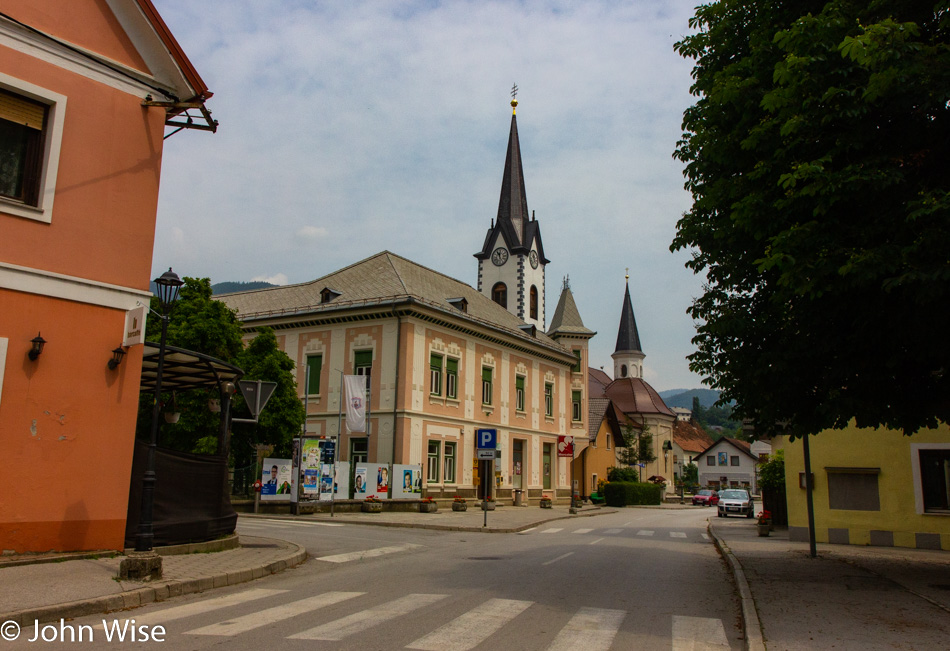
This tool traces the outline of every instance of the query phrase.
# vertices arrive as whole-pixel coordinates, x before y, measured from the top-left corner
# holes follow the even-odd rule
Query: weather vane
[[[516,83],[514,83],[511,92],[511,96],[513,100],[515,100],[517,96],[518,88]]]

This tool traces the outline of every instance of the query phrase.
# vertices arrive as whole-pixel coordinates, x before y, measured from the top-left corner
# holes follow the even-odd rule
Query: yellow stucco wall
[[[924,513],[919,476],[918,452],[921,447],[950,449],[950,427],[943,423],[938,429],[920,431],[908,437],[897,431],[881,429],[861,429],[852,425],[843,430],[829,430],[809,439],[812,472],[814,479],[813,501],[815,517],[815,533],[817,542],[950,549],[950,514]],[[857,510],[831,509],[829,505],[829,473],[829,469],[864,469],[869,474],[877,474],[880,510]],[[787,497],[790,539],[807,540],[806,490],[800,487],[800,474],[805,471],[802,439],[790,443],[786,437],[775,437],[772,448],[782,448],[785,452]]]

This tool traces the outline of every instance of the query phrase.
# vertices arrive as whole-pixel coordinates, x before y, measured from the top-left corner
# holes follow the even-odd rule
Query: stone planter
[[[763,537],[768,537],[770,530],[770,523],[758,523],[757,526],[758,536]]]
[[[434,513],[438,511],[438,504],[434,502],[423,502],[419,504],[420,508],[420,513]]]
[[[452,510],[456,512],[462,512],[467,511],[467,503],[463,502],[452,502]]]
[[[496,503],[493,501],[482,501],[482,511],[494,511],[496,508]]]
[[[543,499],[541,500],[540,501],[540,507],[548,509],[553,508],[553,501],[550,499]]]
[[[361,511],[365,513],[381,513],[383,504],[380,502],[363,502],[361,505]]]

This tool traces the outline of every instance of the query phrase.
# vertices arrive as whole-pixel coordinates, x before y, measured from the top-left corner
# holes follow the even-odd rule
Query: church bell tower
[[[508,145],[497,216],[488,231],[481,251],[474,254],[478,262],[478,290],[528,324],[533,324],[544,332],[545,326],[545,266],[549,261],[544,256],[539,223],[528,212],[516,118],[517,86],[512,89],[512,115]]]

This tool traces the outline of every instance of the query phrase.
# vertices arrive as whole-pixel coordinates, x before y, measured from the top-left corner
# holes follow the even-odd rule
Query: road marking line
[[[605,539],[604,537],[597,539],[589,543],[591,545],[597,544],[599,542]]]
[[[342,523],[335,523],[311,521],[301,521],[272,519],[262,519],[258,521],[239,520],[239,525],[250,526],[266,526],[266,524],[275,523],[282,525],[286,525],[308,527],[312,526],[339,527],[346,526]]]
[[[353,598],[364,595],[364,592],[329,592],[323,594],[253,613],[230,620],[188,631],[185,634],[201,635],[231,636],[294,617]]]
[[[540,532],[540,533],[547,534],[555,533],[559,532],[563,530],[563,528],[549,528],[551,529],[546,529]]]
[[[531,527],[533,528],[526,529],[519,532],[518,531],[519,535],[524,535],[534,531],[538,528],[536,527]]]
[[[653,536],[655,531],[651,530],[641,530],[637,532],[638,537],[639,536]]]
[[[339,641],[353,634],[361,632],[371,627],[408,614],[413,611],[430,605],[446,597],[444,594],[410,594],[394,601],[361,611],[314,628],[289,636],[290,639]]]
[[[632,522],[628,522],[621,526],[626,527],[630,527],[634,525],[634,523]]]
[[[541,564],[544,565],[548,565],[563,559],[573,554],[575,552],[569,552],[550,560],[543,563]]]
[[[687,534],[683,532],[670,532],[670,537],[673,538],[687,538]]]
[[[706,533],[702,533],[701,535],[703,539],[708,540],[706,541],[710,540],[710,536]]]
[[[583,529],[578,529],[572,532],[572,533],[577,534],[585,534],[590,532],[594,530],[591,528],[581,528]]]
[[[409,644],[407,648],[425,651],[467,651],[477,646],[511,620],[532,605],[531,601],[500,599],[490,599],[490,600],[462,615],[429,634]]]
[[[604,531],[604,534],[611,535],[613,535],[618,534],[622,532],[622,529],[609,529]]]
[[[547,651],[575,651],[582,648],[586,651],[600,651],[609,649],[626,614],[625,611],[584,607],[578,611],[561,631],[549,647]]]
[[[225,596],[168,608],[135,616],[136,623],[150,626],[154,624],[164,623],[237,605],[263,598],[272,597],[289,591],[283,590],[257,588]]]
[[[710,651],[730,648],[722,621],[720,619],[679,616],[673,615],[672,620],[672,651]]]
[[[408,543],[406,544],[372,549],[320,557],[314,560],[336,563],[342,563],[390,554],[409,550],[421,547],[421,545]]]

